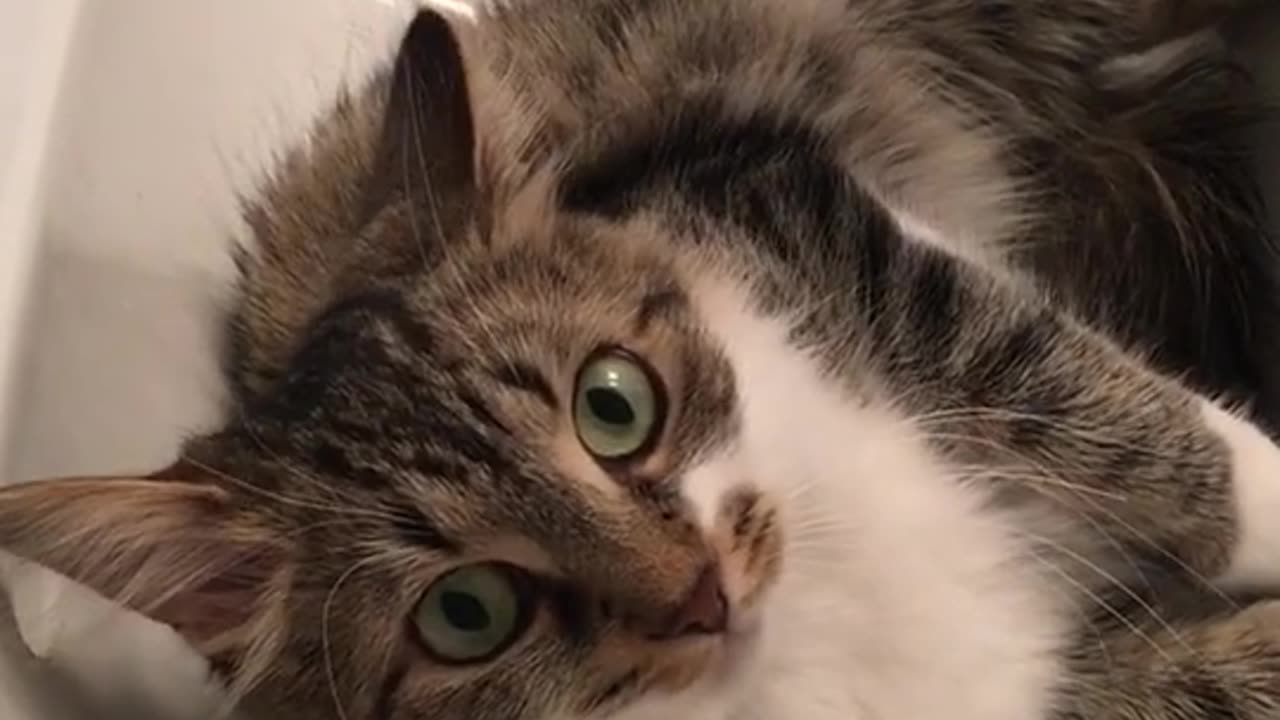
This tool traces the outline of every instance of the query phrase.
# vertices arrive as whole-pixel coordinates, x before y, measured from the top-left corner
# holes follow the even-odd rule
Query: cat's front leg
[[[1267,600],[1237,611],[1225,610],[1221,614],[1162,624],[1138,620],[1133,628],[1114,624],[1084,634],[1070,662],[1070,675],[1054,720],[1273,720],[1280,711],[1280,602]]]
[[[909,404],[920,428],[957,466],[997,492],[1055,513],[1066,529],[1051,540],[1070,544],[1070,552],[1089,553],[1087,564],[1114,567],[1114,555],[1144,556],[1231,589],[1280,588],[1280,449],[1250,422],[1154,370],[1135,355],[1066,315],[940,252],[908,244],[883,269],[893,277],[880,295],[862,294],[876,303],[863,309],[871,317],[896,307],[892,323],[872,323],[873,347],[889,385]]]
[[[1200,400],[1206,425],[1219,436],[1228,449],[1235,520],[1231,531],[1235,536],[1227,568],[1216,578],[1219,585],[1232,590],[1272,589],[1280,587],[1280,450],[1254,423],[1205,399]]]

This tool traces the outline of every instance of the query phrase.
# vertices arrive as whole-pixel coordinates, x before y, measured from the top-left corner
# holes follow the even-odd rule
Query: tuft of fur
[[[245,205],[253,242],[242,251],[240,297],[229,319],[228,372],[240,407],[223,429],[189,443],[179,464],[147,478],[66,478],[0,492],[0,546],[65,573],[179,631],[250,714],[284,720],[496,719],[905,720],[1264,720],[1280,709],[1280,621],[1267,594],[1280,590],[1280,452],[1259,429],[1280,422],[1280,357],[1262,328],[1276,324],[1279,269],[1238,132],[1259,117],[1248,82],[1209,33],[1189,33],[1238,4],[1221,0],[539,0],[485,8],[473,25],[424,10],[411,24],[394,65],[336,104]],[[491,560],[523,568],[539,596],[527,630],[495,657],[471,664],[440,663],[415,636],[412,619],[427,587],[454,567]],[[616,347],[639,359],[659,390],[662,420],[646,451],[621,461],[594,458],[575,431],[575,387],[585,362]],[[710,574],[729,608],[724,631],[674,637],[664,631]],[[1249,404],[1248,418],[1206,398]]]

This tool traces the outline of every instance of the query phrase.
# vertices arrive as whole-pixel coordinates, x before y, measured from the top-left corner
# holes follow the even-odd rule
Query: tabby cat
[[[1280,718],[1280,579],[1280,452],[1262,428],[1280,427],[1277,264],[1239,132],[1258,116],[1249,84],[1205,26],[1236,3],[1216,0],[535,0],[481,9],[474,21],[423,10],[410,25],[394,65],[339,102],[246,207],[251,230],[226,353],[238,407],[220,431],[191,441],[173,466],[147,477],[59,479],[0,491],[0,543],[178,630],[249,716],[287,720],[1175,720]]]

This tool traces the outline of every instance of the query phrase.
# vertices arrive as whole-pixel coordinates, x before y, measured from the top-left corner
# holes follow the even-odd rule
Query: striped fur
[[[1280,585],[1280,526],[1280,453],[1257,429],[1280,427],[1280,349],[1273,346],[1279,269],[1239,133],[1260,117],[1247,78],[1203,27],[1238,3],[1158,0],[542,0],[488,7],[474,25],[424,11],[410,27],[395,65],[341,99],[245,205],[254,240],[241,254],[241,294],[229,321],[227,365],[239,408],[221,431],[191,441],[178,464],[149,478],[56,480],[0,493],[0,544],[62,571],[179,630],[251,714],[284,720],[550,719],[863,720],[1260,720],[1280,715],[1280,609],[1265,597]],[[529,631],[493,661],[463,668],[436,664],[415,643],[408,618],[433,577],[482,558],[520,565],[536,578],[541,601]],[[665,422],[651,452],[624,464],[593,461],[571,427],[575,375],[594,351],[617,345],[642,358],[662,385]],[[640,630],[672,614],[704,567],[718,570],[734,618],[725,636],[665,643]]]

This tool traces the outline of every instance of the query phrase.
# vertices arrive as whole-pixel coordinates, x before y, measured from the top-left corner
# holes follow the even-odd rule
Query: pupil
[[[586,396],[587,403],[594,416],[608,425],[626,426],[632,424],[635,420],[635,414],[629,402],[620,394],[610,389],[598,388],[588,389]]]
[[[456,629],[466,632],[476,632],[486,629],[490,623],[490,616],[480,601],[474,596],[466,593],[445,591],[442,595],[440,602],[442,611],[446,620]]]

